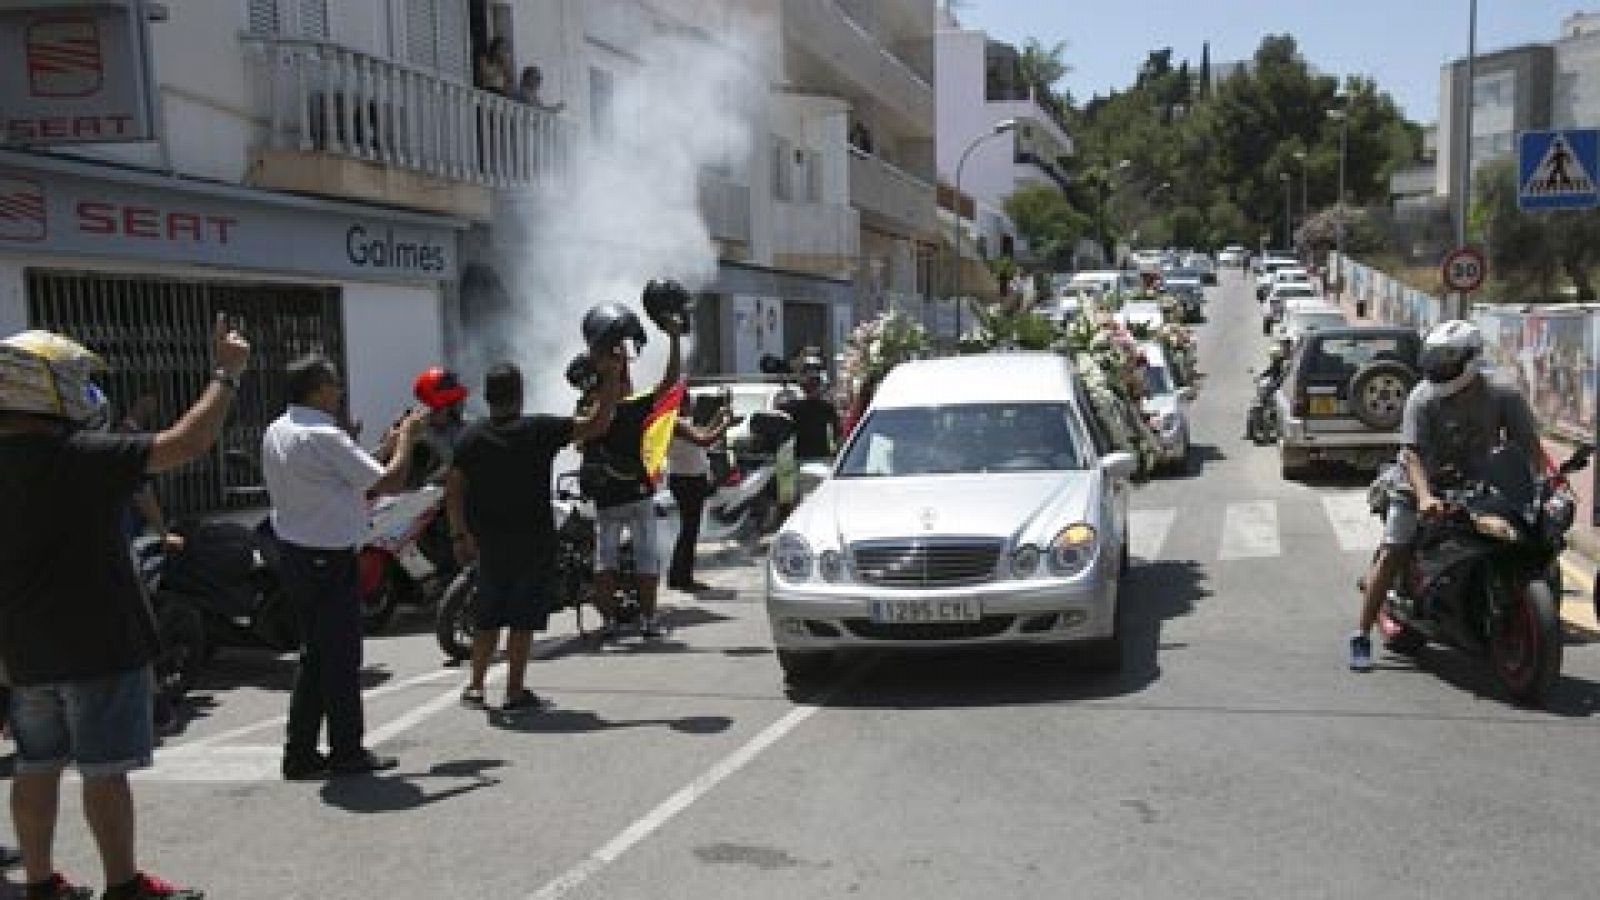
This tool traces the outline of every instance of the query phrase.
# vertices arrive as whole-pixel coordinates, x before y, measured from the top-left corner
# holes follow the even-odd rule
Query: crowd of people
[[[486,709],[486,676],[504,635],[508,667],[500,710],[515,713],[543,705],[525,683],[533,635],[546,628],[558,587],[551,485],[556,454],[575,444],[584,456],[585,493],[596,506],[595,598],[611,638],[619,632],[611,603],[624,531],[632,534],[643,639],[662,637],[654,488],[663,478],[677,501],[683,523],[666,572],[669,588],[692,592],[707,589],[693,574],[699,519],[712,486],[706,448],[722,440],[734,419],[725,408],[703,423],[693,421],[682,376],[688,293],[672,282],[651,282],[654,298],[681,313],[652,317],[669,338],[668,364],[656,384],[636,393],[631,361],[645,334],[636,317],[622,307],[601,335],[587,335],[594,382],[571,417],[524,413],[524,374],[509,362],[492,366],[483,379],[488,418],[469,423],[462,413],[469,389],[447,368],[428,369],[412,385],[420,405],[397,420],[370,454],[348,421],[344,383],[336,363],[315,353],[293,361],[284,373],[289,403],[261,438],[261,462],[284,593],[297,613],[300,645],[280,767],[284,779],[299,780],[381,772],[398,765],[365,743],[358,560],[373,498],[441,480],[446,487],[447,565],[477,565],[477,617],[464,705]],[[95,383],[104,361],[68,337],[35,330],[0,341],[0,494],[9,512],[0,525],[0,683],[7,686],[0,707],[18,751],[11,808],[20,852],[0,847],[0,865],[22,864],[28,900],[93,898],[92,891],[56,870],[52,849],[62,773],[71,764],[83,778],[84,810],[103,863],[104,898],[201,898],[202,892],[169,884],[141,869],[135,850],[134,806],[128,773],[152,765],[155,745],[153,662],[159,650],[156,624],[128,548],[131,534],[167,529],[150,479],[212,451],[251,356],[248,341],[219,317],[213,339],[210,383],[174,425],[159,429],[154,404],[138,399],[115,424]],[[804,373],[803,392],[785,407],[797,422],[801,457],[830,455],[838,440],[838,422],[817,370]],[[668,441],[651,441],[661,423]]]

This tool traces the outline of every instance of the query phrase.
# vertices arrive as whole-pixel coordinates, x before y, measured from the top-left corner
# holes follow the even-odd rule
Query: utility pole
[[[1477,28],[1477,0],[1469,0],[1469,14],[1468,52],[1464,66],[1465,82],[1461,105],[1462,133],[1456,208],[1456,247],[1466,247],[1468,238],[1468,219],[1470,208],[1472,168],[1473,112],[1475,97],[1476,42]],[[1458,292],[1441,309],[1441,319],[1465,318],[1467,314],[1467,294]]]

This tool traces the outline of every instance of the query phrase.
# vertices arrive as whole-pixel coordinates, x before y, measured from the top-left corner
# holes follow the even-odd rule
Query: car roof
[[[1142,341],[1137,344],[1138,351],[1145,356],[1150,365],[1162,368],[1167,368],[1165,349],[1161,343],[1154,341]]]
[[[1044,352],[1000,352],[906,362],[894,368],[874,395],[872,405],[877,408],[908,408],[941,405],[1006,402],[1062,402],[1071,399],[1077,374],[1066,356]]]

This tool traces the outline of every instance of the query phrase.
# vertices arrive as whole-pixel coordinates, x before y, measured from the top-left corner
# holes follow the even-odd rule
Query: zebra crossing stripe
[[[1276,503],[1271,500],[1229,504],[1225,510],[1220,548],[1217,559],[1225,561],[1232,560],[1276,557],[1282,554]]]
[[[1365,492],[1353,493],[1325,494],[1321,499],[1324,510],[1332,526],[1341,550],[1346,553],[1371,553],[1381,539],[1383,528],[1381,521],[1370,512]]]
[[[1133,557],[1146,561],[1159,559],[1168,534],[1176,519],[1178,510],[1174,508],[1163,509],[1130,509],[1129,514],[1130,552]]]

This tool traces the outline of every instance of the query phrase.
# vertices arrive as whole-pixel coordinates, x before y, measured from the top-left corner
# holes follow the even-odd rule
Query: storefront
[[[74,335],[104,355],[112,368],[105,385],[120,413],[142,397],[153,398],[158,422],[170,422],[199,390],[207,377],[210,333],[217,314],[227,315],[252,340],[255,360],[215,457],[161,480],[162,499],[178,514],[260,502],[260,485],[254,462],[262,429],[285,405],[283,369],[289,360],[308,352],[324,352],[345,370],[352,421],[364,423],[364,443],[372,444],[410,401],[409,386],[416,370],[442,360],[442,320],[458,271],[458,221],[293,196],[32,154],[0,152],[0,334],[39,326]]]
[[[724,261],[720,266],[716,282],[706,288],[698,304],[697,330],[703,335],[716,337],[698,346],[695,370],[702,373],[758,373],[761,360],[766,354],[792,360],[804,347],[819,347],[830,362],[841,350],[855,320],[854,291],[850,282]]]

